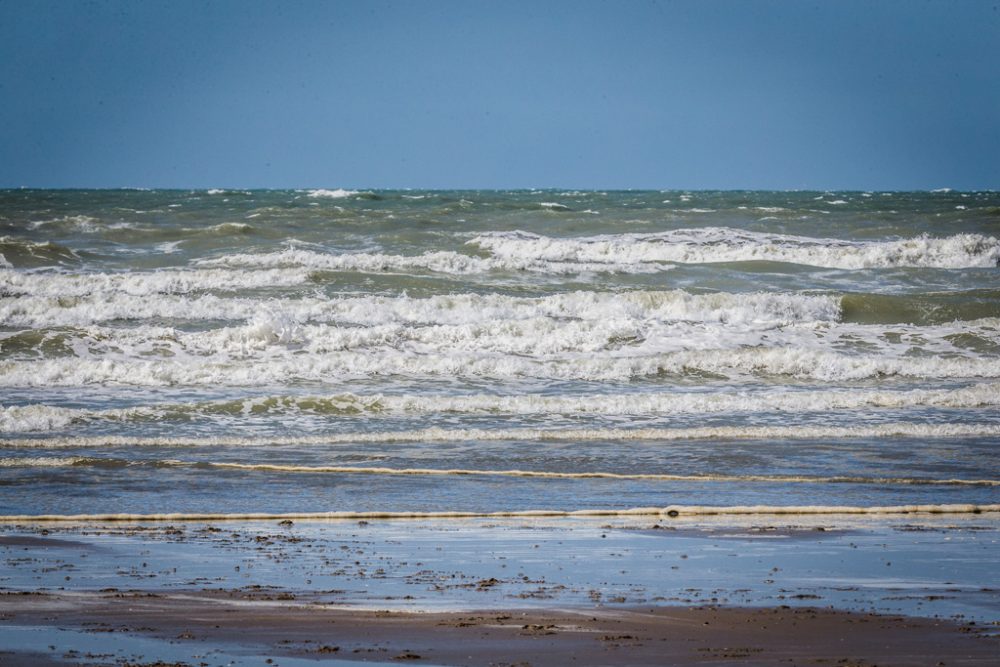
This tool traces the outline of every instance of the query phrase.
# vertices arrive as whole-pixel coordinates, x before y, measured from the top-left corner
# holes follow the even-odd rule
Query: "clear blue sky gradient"
[[[270,2],[0,0],[0,187],[246,187],[858,189],[1000,188],[1000,16],[999,1],[645,2],[538,1]]]

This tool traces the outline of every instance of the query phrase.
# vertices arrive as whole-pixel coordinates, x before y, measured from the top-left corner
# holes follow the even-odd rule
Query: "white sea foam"
[[[692,294],[682,290],[611,292],[570,292],[535,298],[469,293],[422,298],[370,296],[357,297],[284,299],[262,302],[257,299],[200,295],[195,297],[161,293],[162,285],[153,283],[156,292],[145,294],[113,292],[71,297],[0,298],[0,320],[12,326],[46,327],[90,324],[116,320],[145,320],[157,318],[223,320],[244,320],[255,316],[263,307],[280,311],[299,322],[332,322],[367,326],[398,323],[411,325],[464,324],[537,318],[596,320],[618,319],[722,323],[757,328],[783,326],[795,323],[837,321],[840,315],[840,297],[783,293],[726,293]],[[30,291],[36,286],[23,283]]]
[[[609,263],[605,261],[590,262],[554,261],[512,255],[501,257],[480,257],[449,251],[436,251],[413,255],[401,255],[378,253],[353,253],[335,254],[296,249],[287,249],[279,252],[234,254],[196,261],[196,265],[206,267],[304,267],[317,270],[381,273],[404,273],[416,271],[428,271],[445,274],[460,275],[480,274],[492,272],[535,272],[561,275],[594,272],[622,272],[641,273],[665,270],[661,267]]]
[[[307,196],[314,198],[324,198],[335,199],[346,198],[358,195],[360,191],[341,189],[339,188],[334,190],[322,189],[316,189],[309,192]]]
[[[979,234],[959,234],[942,238],[924,236],[896,241],[852,241],[760,233],[727,228],[705,227],[650,234],[626,234],[568,238],[548,237],[522,231],[481,234],[468,242],[500,258],[516,258],[553,262],[605,263],[616,266],[639,266],[663,263],[699,263],[757,261],[787,262],[822,267],[846,269],[901,267],[963,268],[970,267],[996,267],[1000,261],[1000,239]]]
[[[183,377],[197,384],[241,378],[247,373],[273,381],[343,379],[365,375],[524,377],[589,380],[622,379],[663,374],[784,375],[825,380],[847,380],[890,375],[918,377],[995,377],[1000,360],[988,351],[1000,345],[1000,320],[993,318],[950,324],[921,326],[849,324],[812,319],[827,306],[821,299],[816,310],[801,309],[802,321],[787,323],[788,313],[780,306],[768,315],[766,298],[760,316],[746,317],[753,307],[730,318],[708,308],[694,311],[701,319],[673,319],[675,299],[646,299],[640,293],[638,300],[617,313],[603,308],[586,298],[554,304],[552,315],[538,312],[538,303],[518,304],[506,318],[502,308],[414,309],[405,313],[453,320],[445,323],[394,320],[392,309],[381,311],[387,322],[365,325],[369,304],[361,304],[361,312],[341,311],[347,321],[330,324],[304,322],[299,311],[282,309],[281,303],[258,302],[245,324],[193,331],[146,325],[123,327],[91,325],[58,333],[58,344],[73,351],[75,358],[35,359],[34,349],[51,343],[46,339],[25,337],[19,331],[0,333],[0,344],[13,353],[1,365],[0,385],[24,372],[77,365],[74,376],[92,369],[110,373],[117,365],[130,379],[100,376],[110,381],[131,383],[143,375],[141,368],[154,368],[184,383]],[[987,348],[982,352],[967,348],[967,340]],[[667,306],[666,310],[644,310],[642,306]],[[568,312],[559,305],[579,307]]]
[[[246,437],[220,436],[198,437],[116,436],[77,436],[34,438],[0,439],[0,446],[21,449],[41,449],[119,447],[240,447],[255,448],[281,446],[325,446],[411,442],[422,443],[534,441],[547,442],[617,442],[638,441],[661,442],[696,440],[783,440],[994,437],[1000,435],[1000,425],[967,423],[953,424],[901,422],[858,426],[722,426],[679,428],[647,428],[627,429],[609,428],[553,429],[522,428],[458,429],[427,428],[418,430],[340,433],[317,436],[268,436]]]
[[[158,294],[178,294],[209,290],[229,290],[250,289],[273,286],[293,286],[308,282],[310,273],[307,269],[298,268],[266,269],[252,271],[237,271],[222,269],[164,269],[155,271],[111,273],[24,272],[11,270],[0,270],[0,284],[7,294],[55,297],[74,297],[115,292],[139,296]]]
[[[684,414],[741,413],[801,413],[867,409],[951,408],[968,409],[1000,406],[1000,384],[984,383],[953,389],[881,390],[868,389],[791,391],[655,392],[556,396],[525,394],[499,396],[490,394],[460,395],[419,394],[399,395],[342,393],[329,395],[253,397],[241,400],[137,406],[119,409],[81,409],[40,404],[0,407],[0,432],[21,433],[61,430],[75,423],[99,420],[161,419],[201,417],[214,417],[221,414],[246,415],[279,415],[288,413],[400,415],[410,414],[515,415],[558,415],[648,416]]]
[[[240,333],[252,340],[260,341],[266,344],[276,343],[281,344],[291,343],[297,339],[299,324],[292,318],[281,312],[265,309],[255,314],[247,325]]]
[[[70,342],[76,357],[0,361],[0,387],[81,386],[98,383],[141,386],[199,385],[257,386],[287,382],[340,382],[357,378],[381,376],[619,381],[670,374],[693,375],[713,374],[720,377],[783,376],[822,381],[843,381],[892,376],[923,378],[1000,378],[1000,357],[886,356],[880,353],[841,352],[821,349],[746,347],[733,340],[733,349],[689,349],[641,354],[615,350],[616,342],[634,331],[611,323],[576,324],[556,337],[543,334],[550,321],[533,324],[532,337],[525,336],[523,326],[429,327],[415,330],[397,326],[358,328],[327,327],[319,336],[315,327],[300,327],[292,339],[270,324],[257,323],[208,332],[182,333],[168,328],[119,331],[112,340],[88,335]]]
[[[349,393],[326,396],[256,398],[242,401],[240,411],[249,414],[292,409],[297,411],[376,412],[381,414],[406,413],[424,414],[433,413],[529,415],[555,414],[641,415],[696,414],[734,412],[785,412],[794,413],[871,408],[901,409],[919,407],[970,408],[1000,406],[1000,383],[983,383],[955,389],[890,391],[869,389],[801,391],[663,392],[596,394],[577,396],[554,396],[525,394],[498,396],[489,394],[459,396],[437,395],[361,395]],[[204,406],[217,409],[220,404],[211,403]]]
[[[11,433],[23,433],[62,430],[76,423],[94,420],[125,420],[133,418],[146,418],[163,416],[164,412],[158,407],[141,407],[97,410],[80,408],[71,408],[38,404],[31,404],[22,406],[0,406],[0,432]]]
[[[26,406],[0,406],[0,432],[14,433],[21,432],[48,431],[61,429],[67,426],[87,411],[68,408],[44,405],[28,405]]]
[[[21,457],[8,458],[0,458],[0,468],[46,467],[68,467],[76,465],[85,460],[79,457]]]

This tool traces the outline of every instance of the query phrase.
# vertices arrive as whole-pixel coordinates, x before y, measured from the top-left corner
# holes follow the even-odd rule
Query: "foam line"
[[[742,482],[809,483],[817,484],[832,483],[910,485],[1000,486],[1000,480],[984,479],[949,479],[886,477],[840,476],[815,477],[796,475],[682,475],[675,474],[592,472],[556,472],[513,469],[507,470],[451,469],[367,467],[359,466],[311,466],[268,464],[250,464],[218,462],[202,464],[218,468],[300,473],[329,473],[385,475],[476,476],[493,476],[566,479],[599,479],[698,482]],[[199,465],[185,462],[171,462],[172,465]]]
[[[498,511],[494,512],[456,511],[427,512],[351,511],[280,513],[98,513],[92,514],[0,515],[0,524],[31,522],[97,522],[218,521],[306,520],[478,519],[499,518],[568,518],[649,516],[653,517],[710,516],[783,515],[888,515],[925,514],[967,514],[1000,513],[1000,504],[941,504],[935,505],[859,506],[780,506],[768,505],[746,506],[676,506],[621,509],[591,509],[567,511],[553,510]]]
[[[154,437],[100,436],[0,439],[0,446],[15,448],[35,448],[160,446],[167,447],[212,446],[315,446],[360,443],[495,441],[531,440],[536,441],[583,441],[596,440],[619,441],[665,441],[711,439],[755,440],[760,439],[818,439],[908,437],[929,437],[934,438],[1000,436],[1000,424],[940,424],[894,423],[869,426],[839,427],[817,426],[773,426],[615,429],[611,428],[550,430],[527,428],[501,429],[450,429],[432,428],[416,430],[360,433],[335,433],[319,436],[235,438],[231,437]]]
[[[454,476],[515,477],[553,479],[598,479],[689,482],[753,482],[831,484],[903,485],[924,486],[1000,486],[1000,480],[986,479],[946,479],[894,477],[773,475],[736,475],[714,474],[690,475],[646,473],[618,473],[602,471],[560,472],[513,469],[509,470],[474,469],[401,468],[354,466],[310,466],[287,464],[269,464],[222,462],[204,462],[169,460],[143,461],[130,461],[130,465],[152,464],[179,467],[207,467],[223,469],[288,473],[325,474],[356,474],[402,476]],[[107,461],[90,457],[72,457],[60,458],[30,457],[26,458],[0,458],[0,467],[40,467],[83,466]]]

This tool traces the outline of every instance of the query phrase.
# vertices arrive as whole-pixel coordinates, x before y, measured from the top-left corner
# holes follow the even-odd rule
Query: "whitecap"
[[[1000,239],[980,234],[965,233],[939,238],[924,235],[907,239],[879,241],[854,241],[753,232],[728,228],[704,227],[649,234],[624,234],[563,238],[549,237],[522,231],[483,233],[467,242],[489,252],[496,258],[554,262],[605,263],[621,271],[623,267],[646,267],[653,270],[664,263],[701,263],[755,261],[786,262],[821,267],[847,269],[902,267],[963,268],[997,266],[1000,261]]]
[[[341,189],[339,188],[334,190],[320,189],[311,190],[307,196],[314,198],[324,198],[335,199],[351,197],[360,194],[360,191]]]
[[[255,415],[309,414],[332,415],[348,414],[407,415],[451,414],[460,415],[553,415],[650,416],[733,413],[800,415],[819,412],[871,409],[950,408],[971,409],[1000,407],[1000,383],[982,383],[951,389],[882,390],[878,389],[784,390],[734,390],[725,392],[659,391],[632,393],[607,393],[557,396],[536,394],[497,395],[493,394],[406,394],[400,395],[341,393],[322,395],[292,395],[260,396],[237,400],[138,406],[122,409],[82,409],[36,404],[21,406],[0,407],[0,431],[11,433],[43,432],[63,429],[72,424],[86,421],[189,418],[193,416],[212,417],[222,414]]]

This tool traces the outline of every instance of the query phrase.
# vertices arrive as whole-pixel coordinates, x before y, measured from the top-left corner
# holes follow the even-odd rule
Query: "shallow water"
[[[388,520],[366,524],[350,521],[242,522],[56,525],[5,527],[0,538],[0,554],[9,566],[0,579],[2,588],[84,596],[108,589],[210,597],[231,592],[265,604],[282,604],[281,592],[290,603],[420,611],[586,607],[628,608],[640,605],[829,606],[844,610],[956,618],[993,623],[1000,617],[1000,603],[995,586],[1000,528],[991,515],[944,517],[679,518],[656,521],[642,518],[604,519]]]
[[[1000,197],[997,193],[420,191],[7,191],[0,197],[0,514],[411,512],[479,512],[682,506],[808,506],[995,505],[1000,497]]]

